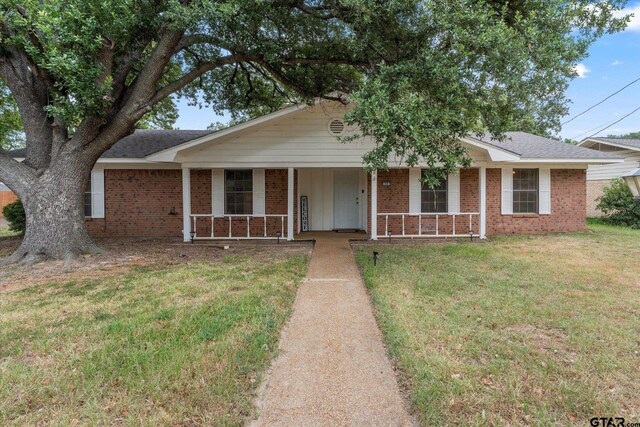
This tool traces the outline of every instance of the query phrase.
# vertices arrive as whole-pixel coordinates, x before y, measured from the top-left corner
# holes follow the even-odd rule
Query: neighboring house
[[[181,237],[185,240],[242,238],[259,239],[281,237],[291,239],[304,230],[320,231],[341,229],[364,230],[374,239],[391,237],[482,237],[500,234],[561,232],[585,229],[586,205],[586,170],[589,165],[621,161],[614,155],[571,145],[520,132],[508,133],[510,140],[500,143],[486,136],[462,139],[473,160],[472,166],[450,175],[438,188],[432,190],[420,185],[421,167],[408,168],[398,159],[389,159],[389,169],[368,173],[363,169],[362,156],[375,146],[368,138],[358,143],[340,143],[335,136],[352,133],[342,120],[346,107],[336,103],[320,101],[313,105],[296,105],[220,131],[174,131],[140,130],[118,142],[97,161],[85,200],[88,229],[93,236]],[[24,156],[23,152],[13,152],[16,158]]]
[[[610,184],[611,179],[620,177],[639,167],[640,167],[640,139],[606,138],[588,138],[577,144],[581,147],[597,150],[604,153],[613,154],[623,158],[623,162],[619,163],[596,165],[590,165],[587,171],[587,215],[595,217],[599,216],[603,213],[596,209],[597,203],[596,199],[603,195],[603,189]]]
[[[11,203],[17,199],[16,195],[5,185],[2,183],[0,183],[0,220],[4,220],[3,207],[10,203]]]

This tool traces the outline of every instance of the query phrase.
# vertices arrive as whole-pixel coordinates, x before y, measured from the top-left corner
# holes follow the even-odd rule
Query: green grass
[[[97,425],[237,425],[243,423],[252,410],[252,395],[276,350],[280,331],[291,310],[297,287],[306,270],[306,256],[291,255],[268,261],[246,256],[237,256],[210,263],[203,262],[164,269],[141,267],[123,276],[86,281],[57,282],[0,294],[0,425]]]
[[[373,248],[360,249],[357,254],[389,351],[399,369],[401,382],[408,391],[413,409],[424,425],[521,425],[586,424],[594,416],[625,416],[629,422],[640,419],[640,231],[594,223],[586,233],[529,237],[504,237],[482,244],[458,243],[407,247],[376,245],[381,257],[376,268],[372,266],[370,253]]]
[[[14,232],[10,230],[8,226],[0,226],[0,238],[5,237],[10,237],[17,236],[17,233]]]

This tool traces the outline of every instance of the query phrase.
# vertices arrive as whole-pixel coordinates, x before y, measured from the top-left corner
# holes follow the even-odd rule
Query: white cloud
[[[622,17],[626,15],[632,14],[633,15],[625,31],[633,31],[640,32],[640,3],[636,4],[636,5],[625,8],[620,11],[615,13],[615,17]]]
[[[574,68],[574,70],[577,74],[579,78],[586,78],[586,74],[590,72],[591,70],[586,67],[583,63],[578,63]]]
[[[619,60],[614,60],[616,61],[613,61],[611,65],[614,66],[616,66],[624,64],[624,62]]]

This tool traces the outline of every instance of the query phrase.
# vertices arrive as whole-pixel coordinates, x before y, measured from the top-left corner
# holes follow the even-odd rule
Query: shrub
[[[11,203],[6,205],[3,209],[3,214],[6,219],[9,223],[9,229],[14,232],[18,233],[22,235],[24,234],[26,226],[26,218],[24,208],[22,203],[20,199],[17,200]]]
[[[635,228],[640,228],[640,201],[633,198],[633,196],[630,190],[622,179],[612,179],[610,186],[604,188],[604,194],[597,199],[598,203],[597,208],[604,213],[603,220],[610,224],[628,226]]]

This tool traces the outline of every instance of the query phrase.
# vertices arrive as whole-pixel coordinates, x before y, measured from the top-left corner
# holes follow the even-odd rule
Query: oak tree
[[[308,101],[318,96],[356,104],[346,118],[378,144],[364,159],[369,168],[386,168],[386,158],[393,153],[404,158],[410,166],[419,161],[448,170],[469,160],[458,139],[470,132],[490,132],[497,136],[524,122],[546,131],[558,127],[558,117],[566,111],[565,87],[574,74],[573,67],[585,57],[589,45],[604,33],[622,29],[627,19],[614,17],[625,1],[463,0],[0,0],[0,78],[17,106],[24,129],[27,156],[21,163],[0,151],[0,179],[22,198],[28,220],[23,243],[8,261],[66,258],[98,249],[87,235],[81,199],[93,165],[105,150],[133,131],[140,120],[175,96],[188,97],[239,120],[282,107],[287,103]]]

